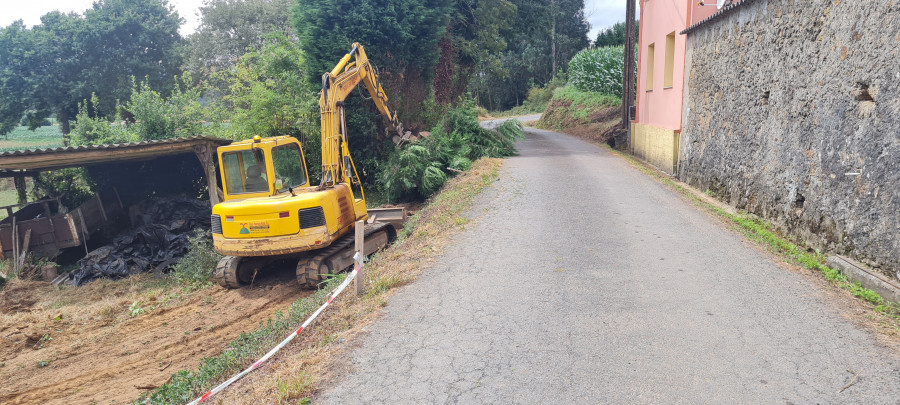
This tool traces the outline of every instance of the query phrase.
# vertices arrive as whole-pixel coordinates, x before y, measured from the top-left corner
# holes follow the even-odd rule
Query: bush
[[[589,49],[585,49],[574,56],[569,63],[569,83],[579,90],[586,92],[595,92],[613,95],[621,99],[624,75],[624,47],[608,47]]]
[[[133,81],[133,87],[131,97],[124,108],[125,112],[132,115],[135,122],[130,129],[136,135],[139,140],[156,140],[172,138],[197,136],[203,133],[204,110],[200,102],[201,88],[195,86],[189,73],[185,72],[181,77],[176,77],[174,88],[168,98],[164,97],[158,92],[152,89],[148,82],[144,81],[139,84]]]
[[[49,118],[42,118],[30,112],[21,118],[19,125],[29,127],[29,129],[33,129],[44,126],[51,126],[52,124]]]
[[[71,144],[77,146],[96,144],[111,144],[140,141],[139,137],[130,131],[124,125],[114,124],[104,118],[100,117],[96,110],[96,106],[98,103],[97,95],[93,94],[91,100],[85,100],[78,105],[78,111],[75,124],[73,125],[69,135]]]
[[[414,142],[403,149],[394,151],[380,171],[379,178],[383,190],[389,200],[418,199],[427,198],[438,190],[454,172],[467,170],[474,160],[483,157],[503,157],[515,154],[514,141],[523,136],[521,123],[514,120],[507,121],[493,130],[486,130],[479,125],[474,106],[464,105],[448,112],[439,125],[434,128],[429,136]]]
[[[172,275],[177,282],[186,289],[193,290],[197,289],[209,284],[218,262],[223,257],[215,251],[209,233],[205,231],[198,231],[189,237],[190,247],[188,253],[179,260],[173,267]]]

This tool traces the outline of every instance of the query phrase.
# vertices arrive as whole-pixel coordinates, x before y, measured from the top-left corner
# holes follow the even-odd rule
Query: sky
[[[26,26],[31,27],[40,23],[40,17],[51,11],[58,10],[66,13],[74,11],[80,14],[91,7],[95,0],[0,0],[0,10],[0,27],[4,27],[19,19],[23,20]],[[176,12],[186,21],[179,30],[182,35],[187,35],[194,32],[199,24],[198,10],[205,0],[168,0],[169,5],[174,5]]]
[[[597,33],[602,29],[607,28],[618,22],[625,20],[626,4],[626,0],[585,0],[585,15],[592,28],[587,36],[592,40],[596,39]],[[636,1],[637,10],[636,14],[639,15],[639,9],[640,1]]]
[[[40,23],[40,17],[50,11],[57,10],[64,12],[74,11],[80,13],[92,6],[94,0],[0,0],[2,11],[0,15],[0,27],[8,26],[15,20],[22,19],[28,28]],[[608,27],[619,21],[624,21],[626,0],[585,0],[585,14],[591,25],[590,39],[596,38],[597,32],[601,29]],[[187,35],[195,31],[199,23],[198,10],[205,0],[169,0],[181,17],[185,19],[185,24],[181,26],[180,31],[181,35]]]

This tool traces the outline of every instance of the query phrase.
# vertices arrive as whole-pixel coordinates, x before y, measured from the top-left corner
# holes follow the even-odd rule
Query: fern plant
[[[455,173],[469,169],[473,161],[482,157],[503,157],[515,154],[515,141],[523,136],[521,123],[514,120],[507,121],[493,130],[484,129],[479,124],[474,108],[470,106],[462,106],[448,112],[428,136],[392,153],[379,174],[382,189],[388,198],[393,201],[427,198],[439,190],[442,185]]]

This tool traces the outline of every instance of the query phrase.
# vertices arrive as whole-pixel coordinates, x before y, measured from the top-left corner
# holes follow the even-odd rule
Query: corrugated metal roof
[[[714,14],[694,24],[680,32],[681,35],[684,35],[693,31],[697,29],[706,24],[719,19],[732,12],[736,9],[746,4],[752,3],[754,0],[738,0],[738,1],[724,7],[720,10]]]
[[[117,144],[90,145],[74,147],[62,147],[42,149],[18,150],[8,151],[0,153],[0,173],[14,171],[37,171],[86,166],[96,164],[120,161],[149,159],[161,156],[184,153],[193,151],[194,146],[206,144],[212,144],[216,146],[231,144],[231,140],[209,136],[194,136],[196,137],[177,138]]]

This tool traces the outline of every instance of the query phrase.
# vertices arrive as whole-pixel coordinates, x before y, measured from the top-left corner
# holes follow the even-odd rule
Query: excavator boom
[[[402,132],[402,126],[397,117],[396,112],[391,110],[387,104],[388,98],[384,91],[378,78],[377,70],[369,60],[362,45],[354,43],[350,52],[343,57],[333,69],[322,76],[322,89],[319,100],[321,117],[322,161],[322,186],[344,182],[350,182],[350,177],[355,177],[355,170],[351,171],[347,166],[350,162],[348,149],[346,150],[347,138],[344,114],[344,100],[357,86],[362,81],[380,113],[384,116],[391,130]]]

